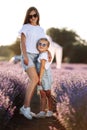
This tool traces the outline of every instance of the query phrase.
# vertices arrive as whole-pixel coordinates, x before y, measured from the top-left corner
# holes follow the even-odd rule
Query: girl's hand
[[[52,59],[52,57],[51,52],[48,50],[48,59],[50,63]]]
[[[38,85],[39,85],[43,84],[41,83],[41,79],[39,79]]]

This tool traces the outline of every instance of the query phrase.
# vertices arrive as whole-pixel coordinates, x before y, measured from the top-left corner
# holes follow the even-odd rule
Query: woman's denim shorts
[[[25,65],[24,62],[23,58],[24,59],[23,54],[21,60],[22,66],[25,71],[30,67],[36,67],[37,59],[39,54],[29,53],[27,53],[29,61],[28,65]]]

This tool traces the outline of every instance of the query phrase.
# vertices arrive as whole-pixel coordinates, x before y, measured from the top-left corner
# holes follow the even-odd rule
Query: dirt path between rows
[[[20,115],[15,115],[14,117],[10,122],[6,128],[6,130],[65,130],[63,127],[58,121],[55,117],[48,118],[40,119],[27,120],[27,119]]]
[[[60,123],[55,116],[50,118],[36,119],[34,118],[31,120],[26,119],[25,117],[19,114],[19,112],[15,114],[8,124],[4,130],[65,130],[65,129]],[[39,112],[39,108],[40,104],[39,103],[39,99],[37,95],[35,94],[34,94],[31,104],[31,108],[33,112],[37,113]],[[56,112],[55,106],[55,102],[54,105],[54,110],[55,108],[54,112]],[[0,130],[2,130],[1,128]]]

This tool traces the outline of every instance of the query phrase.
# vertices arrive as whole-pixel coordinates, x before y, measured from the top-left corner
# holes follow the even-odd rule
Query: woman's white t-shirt
[[[49,63],[48,56],[48,52],[47,51],[45,52],[40,53],[38,59],[37,59],[39,63],[40,63],[42,59],[45,59],[46,60],[45,69],[47,70],[49,67],[51,63],[50,61]]]
[[[33,53],[38,54],[39,53],[36,47],[36,45],[37,41],[41,38],[46,38],[46,35],[43,28],[42,29],[39,25],[35,26],[30,24],[24,24],[19,32],[19,34],[24,33],[24,34],[26,37],[26,51],[30,53]]]

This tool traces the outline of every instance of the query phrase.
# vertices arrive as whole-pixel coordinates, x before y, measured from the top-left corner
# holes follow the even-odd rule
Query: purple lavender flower
[[[21,65],[19,64],[14,65],[14,64],[7,62],[0,62],[0,124],[8,122],[8,120],[10,120],[14,114],[14,112],[18,110],[21,105],[23,104],[25,93],[25,89],[28,83],[28,78],[26,74],[22,69]]]
[[[54,83],[52,89],[52,93],[55,97],[57,102],[56,107],[58,115],[57,116],[58,120],[65,126],[66,130],[86,130],[87,128],[86,119],[87,121],[87,72],[86,65],[80,65],[70,64],[72,65],[67,64],[63,64],[63,66],[61,70],[54,69],[53,72],[54,79]],[[71,68],[73,69],[70,69]]]

